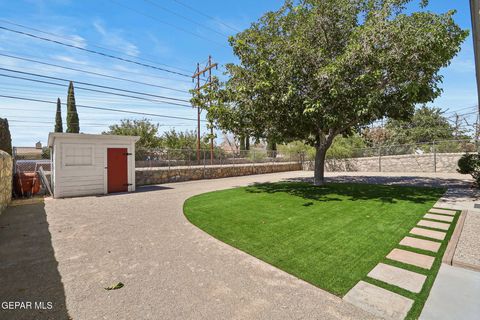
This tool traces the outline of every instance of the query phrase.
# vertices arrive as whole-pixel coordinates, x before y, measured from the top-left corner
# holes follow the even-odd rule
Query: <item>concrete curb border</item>
[[[455,227],[455,229],[449,241],[444,255],[441,262],[449,265],[453,265],[453,259],[455,251],[459,241],[468,212],[468,210],[462,210],[460,214],[460,216]]]

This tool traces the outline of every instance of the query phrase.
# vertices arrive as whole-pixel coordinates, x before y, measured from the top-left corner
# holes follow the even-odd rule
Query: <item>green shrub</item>
[[[475,180],[477,184],[477,186],[480,186],[480,155],[478,154],[465,154],[459,159],[458,164],[459,169],[457,171],[462,174],[470,174]]]
[[[278,149],[278,153],[287,158],[292,159],[290,160],[298,159],[304,155],[304,160],[311,161],[315,159],[315,148],[311,146],[307,145],[299,141],[295,141],[290,143],[276,146]]]

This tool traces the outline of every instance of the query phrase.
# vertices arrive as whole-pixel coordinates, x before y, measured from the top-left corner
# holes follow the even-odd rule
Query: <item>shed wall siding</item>
[[[57,138],[54,145],[55,154],[55,189],[54,193],[56,198],[105,194],[106,192],[106,182],[107,178],[105,169],[107,161],[106,149],[114,147],[117,148],[127,148],[130,152],[134,152],[132,145],[106,140],[99,141],[82,139],[81,143],[70,140],[65,140]],[[74,166],[65,166],[66,147],[71,153],[72,147],[77,143],[80,149],[87,150],[90,145],[93,151],[93,158],[92,165]],[[132,166],[132,161],[129,161],[129,171],[134,170]],[[133,185],[129,191],[135,191]],[[80,156],[85,158],[84,153]],[[73,159],[69,157],[70,163]]]

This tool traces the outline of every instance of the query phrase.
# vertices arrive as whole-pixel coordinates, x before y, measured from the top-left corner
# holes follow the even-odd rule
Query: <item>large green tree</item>
[[[230,42],[240,63],[227,65],[227,74],[230,78],[223,89],[223,103],[213,104],[209,113],[216,118],[217,127],[230,129],[230,114],[240,120],[239,125],[245,123],[254,136],[264,136],[275,135],[276,141],[285,142],[296,140],[304,141],[315,147],[315,184],[320,185],[324,183],[324,164],[327,151],[338,134],[347,135],[376,120],[385,117],[393,119],[407,119],[412,116],[416,105],[432,101],[442,93],[439,84],[443,78],[438,71],[447,65],[457,53],[468,32],[461,29],[453,20],[453,10],[441,15],[425,11],[406,14],[405,7],[412,0],[288,0],[278,11],[267,13],[248,29],[231,38]]]
[[[160,147],[160,140],[157,135],[158,133],[159,125],[152,123],[149,119],[133,120],[125,119],[120,121],[120,123],[109,126],[109,130],[102,133],[105,134],[119,135],[132,136],[139,136],[140,138],[136,145],[137,149],[154,149]]]
[[[69,133],[79,133],[80,131],[79,121],[79,117],[77,112],[75,99],[73,82],[70,81],[68,90],[67,103],[67,128],[66,132]]]
[[[448,140],[456,138],[456,130],[454,127],[443,114],[442,110],[438,108],[422,106],[416,110],[412,118],[407,121],[389,119],[385,127],[386,128],[388,137],[386,143],[391,145],[395,144],[418,143],[431,142],[437,140]],[[463,134],[459,137],[465,137]]]
[[[56,112],[55,123],[54,132],[59,132],[59,133],[63,132],[63,123],[61,113],[61,102],[60,98],[57,98],[57,107]]]
[[[160,147],[168,149],[178,149],[195,150],[197,146],[197,136],[196,131],[177,131],[174,129],[165,132],[159,137],[160,141]],[[204,136],[201,140],[201,149],[208,149],[209,147],[208,141],[209,137]]]
[[[9,128],[8,120],[6,119],[0,118],[0,150],[2,150],[6,152],[11,155],[12,155],[12,147],[11,136]]]

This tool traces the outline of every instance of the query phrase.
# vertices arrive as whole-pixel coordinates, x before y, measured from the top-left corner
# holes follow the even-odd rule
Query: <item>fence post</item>
[[[169,167],[171,166],[170,161],[169,149],[167,149],[167,156],[168,168],[169,172],[171,168]]]
[[[237,152],[233,151],[233,171],[235,176],[236,176],[236,172],[235,161],[235,153]]]
[[[382,157],[381,150],[381,146],[379,146],[379,151],[378,155],[379,163],[379,172],[382,172],[381,155]]]
[[[206,176],[206,152],[207,151],[203,150],[203,176],[204,180]],[[212,164],[213,166],[213,161]]]
[[[435,140],[433,140],[432,145],[433,153],[433,157],[434,173],[438,172],[437,171],[437,161],[436,157],[437,159],[436,151]]]

